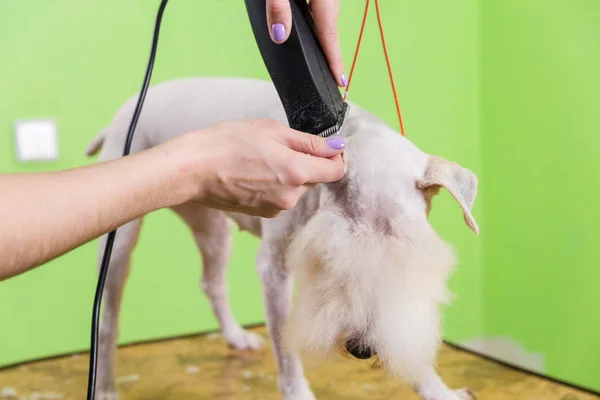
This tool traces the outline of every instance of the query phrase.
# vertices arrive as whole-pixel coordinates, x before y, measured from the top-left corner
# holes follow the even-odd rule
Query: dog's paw
[[[280,378],[279,383],[280,392],[282,393],[284,400],[316,400],[316,399],[306,379],[290,381],[288,381],[286,385]]]
[[[476,395],[472,390],[465,388],[450,391],[447,389],[443,392],[432,394],[421,395],[423,400],[478,400]]]
[[[296,391],[291,391],[283,395],[284,400],[316,400],[316,399],[312,391],[307,387],[306,387]]]
[[[119,396],[117,392],[113,391],[99,391],[97,394],[96,398],[99,400],[119,400]]]
[[[262,337],[254,333],[250,332],[241,329],[232,333],[224,334],[224,338],[230,347],[236,350],[258,350],[264,347],[265,343]]]
[[[284,400],[316,400],[316,399],[313,393],[309,391],[310,392],[306,394],[298,393],[287,396],[284,397]]]
[[[456,396],[456,400],[478,400],[478,399],[475,393],[471,390],[467,388],[462,388],[454,391],[454,393]]]

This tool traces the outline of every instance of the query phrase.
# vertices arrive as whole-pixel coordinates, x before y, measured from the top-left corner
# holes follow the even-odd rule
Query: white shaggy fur
[[[434,361],[440,337],[438,305],[447,299],[444,283],[447,275],[454,264],[453,251],[431,230],[413,226],[408,228],[412,242],[402,237],[381,234],[366,226],[357,227],[354,231],[344,218],[332,211],[324,210],[318,212],[297,235],[290,245],[288,263],[298,284],[298,294],[287,324],[287,338],[294,349],[307,352],[316,357],[338,352],[342,344],[356,336],[363,338],[364,347],[375,349],[383,367],[416,385]]]
[[[318,186],[300,199],[296,207],[274,219],[263,219],[209,209],[193,204],[176,207],[176,211],[192,231],[203,260],[203,275],[201,284],[219,321],[225,339],[233,348],[253,350],[263,345],[259,338],[241,328],[229,308],[225,276],[231,245],[230,221],[262,239],[257,258],[257,270],[262,283],[267,321],[279,374],[278,383],[285,400],[309,400],[314,398],[303,372],[298,352],[320,357],[338,353],[351,338],[363,348],[375,351],[382,367],[412,384],[424,400],[458,400],[471,398],[470,391],[449,389],[435,372],[434,363],[441,335],[439,305],[447,301],[445,282],[455,263],[453,250],[439,238],[427,220],[432,198],[442,188],[447,189],[460,205],[467,225],[477,233],[478,229],[471,213],[477,190],[477,180],[471,171],[438,157],[429,156],[371,114],[352,104],[349,115],[340,134],[349,141],[345,152],[346,174],[340,182]],[[221,120],[255,118],[274,118],[285,124],[285,115],[274,88],[267,82],[246,79],[196,78],[177,80],[157,85],[150,89],[133,144],[133,151],[139,151],[159,144],[182,132],[200,129]],[[100,342],[98,391],[107,398],[117,399],[115,354],[121,298],[142,219],[123,226],[116,237],[106,288]],[[110,125],[99,134],[88,148],[89,156],[102,148],[101,161],[119,157],[135,101],[134,97],[121,108]],[[292,274],[298,285],[298,294],[292,308]]]

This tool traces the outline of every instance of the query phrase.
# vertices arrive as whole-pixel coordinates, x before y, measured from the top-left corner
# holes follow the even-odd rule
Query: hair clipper
[[[314,23],[306,0],[290,0],[292,15],[292,27],[288,40],[281,44],[274,43],[270,36],[267,21],[266,0],[244,0],[254,35],[265,64],[285,110],[289,125],[293,129],[324,137],[331,136],[340,130],[347,112],[348,106],[344,101],[317,37]]]

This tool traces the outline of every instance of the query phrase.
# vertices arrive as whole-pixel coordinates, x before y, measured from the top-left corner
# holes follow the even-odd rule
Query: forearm
[[[149,212],[184,202],[186,197],[181,184],[181,174],[174,160],[166,153],[155,150],[145,152],[112,161],[65,171],[43,173],[8,175],[0,175],[0,280],[19,274],[67,252],[124,224]]]

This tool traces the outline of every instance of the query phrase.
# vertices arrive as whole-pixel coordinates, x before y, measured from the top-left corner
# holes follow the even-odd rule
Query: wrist
[[[203,152],[194,151],[195,146],[187,147],[185,137],[180,137],[173,141],[169,142],[152,149],[153,155],[160,167],[163,178],[164,185],[169,194],[164,200],[166,204],[162,207],[172,207],[195,200],[197,201],[203,198],[205,190],[203,183],[206,177],[202,174],[198,174],[198,171],[206,171],[209,162]]]

